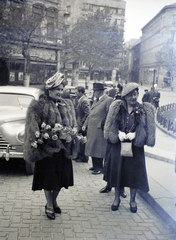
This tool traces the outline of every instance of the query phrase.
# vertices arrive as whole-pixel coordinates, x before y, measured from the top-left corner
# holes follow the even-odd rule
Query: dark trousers
[[[85,144],[80,143],[80,146],[79,151],[77,157],[79,159],[83,162],[88,162],[88,158],[89,157],[85,156]]]
[[[103,158],[100,158],[92,157],[92,161],[93,167],[95,171],[103,171]]]

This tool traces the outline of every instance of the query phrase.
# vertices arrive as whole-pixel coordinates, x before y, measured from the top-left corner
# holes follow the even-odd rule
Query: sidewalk
[[[175,160],[175,152],[176,140],[167,134],[162,131],[158,128],[156,130],[156,143],[153,148],[145,146],[146,164],[148,176],[150,191],[146,193],[139,191],[139,193],[151,206],[168,225],[176,232],[176,204],[176,185]]]

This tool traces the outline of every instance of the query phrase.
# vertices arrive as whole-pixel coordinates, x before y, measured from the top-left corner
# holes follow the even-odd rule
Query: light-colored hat
[[[123,88],[121,96],[124,97],[131,92],[136,89],[140,87],[139,86],[137,83],[132,82],[130,83],[129,83],[123,86]]]
[[[64,74],[60,73],[61,72],[56,72],[53,76],[46,81],[45,85],[45,89],[49,90],[50,89],[54,88],[60,85],[61,84],[65,85],[63,86],[67,85],[67,80],[65,78]]]

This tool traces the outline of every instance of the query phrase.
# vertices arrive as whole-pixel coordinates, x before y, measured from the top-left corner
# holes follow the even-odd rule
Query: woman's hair
[[[117,89],[118,87],[120,94],[122,92],[123,88],[123,86],[119,83],[118,82]]]
[[[62,98],[67,99],[71,99],[69,91],[66,89],[63,91]]]

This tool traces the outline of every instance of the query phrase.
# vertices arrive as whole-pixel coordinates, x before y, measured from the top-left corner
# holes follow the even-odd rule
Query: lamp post
[[[153,88],[155,83],[155,79],[156,71],[158,70],[154,69],[153,72]]]

